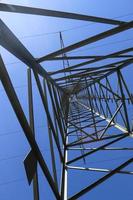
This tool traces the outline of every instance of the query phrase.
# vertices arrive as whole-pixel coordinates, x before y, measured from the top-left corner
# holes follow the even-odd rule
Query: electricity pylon
[[[127,146],[122,146],[120,142],[127,138],[132,139],[133,131],[132,125],[131,112],[133,101],[133,97],[131,93],[131,89],[128,85],[128,81],[124,76],[123,70],[129,70],[133,60],[133,48],[124,49],[104,55],[78,56],[68,56],[67,52],[71,51],[84,46],[123,32],[133,27],[133,22],[128,22],[78,14],[35,8],[5,4],[0,3],[0,11],[8,12],[64,18],[79,20],[96,22],[113,25],[115,27],[106,31],[65,47],[61,32],[60,34],[61,48],[40,58],[35,59],[31,54],[7,26],[2,20],[0,21],[1,33],[1,45],[26,65],[27,69],[28,89],[29,111],[29,123],[26,117],[16,93],[2,57],[0,60],[0,79],[27,140],[31,148],[31,150],[24,161],[25,168],[29,184],[33,181],[34,200],[39,200],[39,180],[37,170],[37,164],[39,165],[56,199],[60,200],[73,200],[81,198],[85,194],[117,173],[124,175],[133,175],[133,171],[124,170],[124,168],[133,162],[133,157],[127,159],[116,167],[111,164],[110,168],[102,168],[90,167],[88,162],[89,158],[101,152],[104,157],[104,152],[117,152],[121,151],[124,153],[133,149]],[[32,80],[32,76],[34,76],[46,116],[47,120],[47,137],[49,138],[52,172],[50,170],[45,158],[38,145],[35,138],[34,117],[34,110]],[[74,170],[77,174],[81,171],[85,173],[90,171],[95,173],[102,172],[105,174],[92,183],[79,190],[70,196],[69,193],[69,173],[71,177]],[[42,67],[41,63],[48,60],[51,61],[63,61],[63,68],[52,72],[48,72]],[[57,172],[57,163],[56,158],[58,154],[61,168],[61,177]],[[83,60],[77,64],[70,66],[69,60]],[[108,64],[103,62],[109,59],[111,60]],[[96,64],[100,61],[102,61],[101,65]],[[112,146],[118,144],[118,147]]]

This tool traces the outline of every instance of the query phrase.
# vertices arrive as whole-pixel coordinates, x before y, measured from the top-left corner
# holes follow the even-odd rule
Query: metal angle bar
[[[86,71],[85,73],[84,71],[82,72],[76,73],[69,75],[54,79],[56,82],[59,81],[65,80],[67,78],[78,78],[82,76],[82,77],[85,76],[86,78],[87,75],[96,76],[100,76],[102,73],[107,72],[113,69],[113,68],[117,68],[115,66],[111,67],[110,65],[110,68],[104,69],[103,68],[103,67],[99,69],[101,70],[97,71],[96,71],[94,67],[93,70],[92,70],[88,72]]]
[[[104,130],[100,136],[101,139],[105,133],[112,123],[112,126],[114,124],[113,121],[116,116],[121,108],[123,104],[122,102],[116,110],[114,114],[110,120],[110,121],[107,126],[106,126]]]
[[[0,19],[0,24],[2,29],[1,29],[2,31],[0,32],[1,36],[1,41],[0,41],[2,46],[8,50],[8,51],[12,53],[17,57],[23,62],[27,64],[28,66],[32,68],[34,73],[37,84],[40,94],[43,104],[46,110],[47,110],[46,103],[43,94],[43,90],[42,90],[40,82],[38,76],[37,72],[38,73],[42,76],[50,81],[62,90],[54,81],[54,80],[50,78],[46,71],[39,65],[38,64],[33,57],[29,52],[16,37],[4,23]],[[55,134],[54,128],[52,127],[52,132],[53,132],[58,149],[61,157],[61,151],[59,147],[58,142],[56,139],[56,135]],[[48,116],[48,117],[50,121],[51,125],[52,126],[52,122],[50,119],[50,116]],[[46,111],[46,114],[49,115],[49,112]]]
[[[57,176],[56,167],[55,156],[53,142],[52,134],[48,119],[47,118],[47,123],[48,131],[49,139],[50,149],[51,155],[52,167],[54,179],[57,189],[58,187],[58,183]],[[48,104],[47,93],[45,80],[43,80],[44,92],[46,98],[47,106]]]
[[[64,144],[64,140],[63,129],[60,119],[60,118],[56,109],[57,103],[55,107],[54,101],[51,90],[51,88],[48,82],[47,83],[48,87],[50,96],[51,97],[52,105],[55,115],[56,119],[58,123],[58,126],[60,130],[62,141]]]
[[[69,135],[69,137],[75,137],[76,136],[77,138],[77,133]],[[84,135],[78,134],[79,137],[82,137]]]
[[[70,19],[79,20],[95,22],[109,24],[114,25],[118,25],[125,24],[126,22],[118,20],[105,18],[92,16],[85,15],[81,14],[65,12],[52,10],[44,9],[40,8],[36,8],[23,6],[8,4],[0,3],[0,11],[10,12],[17,13],[30,14],[35,15],[48,16],[53,17],[66,18]]]
[[[96,139],[90,135],[87,133],[85,133],[87,132],[83,130],[81,126],[81,128],[76,125],[73,123],[69,121],[69,123],[73,125],[76,129],[80,131],[92,139]],[[76,131],[75,129],[74,131]],[[70,134],[69,132],[68,134]]]
[[[46,113],[47,118],[49,122],[50,127],[52,131],[56,145],[60,156],[61,161],[63,158],[61,149],[60,144],[57,137],[56,132],[54,128],[53,122],[50,114],[49,109],[47,104],[46,99],[44,95],[42,87],[40,81],[39,77],[35,70],[33,68],[33,72],[36,82],[39,92],[42,102],[44,109]]]
[[[76,140],[68,144],[68,146],[74,146],[79,145],[83,142],[79,142],[81,141],[88,138],[88,136],[83,136],[85,137],[80,138],[82,139]],[[98,139],[95,139],[87,141],[89,143],[99,141]],[[102,131],[103,129],[102,130],[98,130],[97,133]],[[91,135],[95,135],[95,131],[94,133],[91,133]],[[69,136],[73,136],[71,133]],[[85,142],[84,141],[84,143],[85,143]]]
[[[119,85],[122,98],[121,100],[122,100],[124,111],[127,125],[127,127],[126,127],[128,132],[130,132],[130,126],[129,122],[128,113],[125,101],[125,96],[123,91],[122,82],[120,74],[120,69],[118,69],[117,72],[118,81]]]
[[[91,122],[92,120],[92,118],[84,118],[86,119],[83,118],[85,117],[87,116],[81,117],[79,117],[80,120],[83,119],[85,119],[84,120],[81,121],[81,123],[84,122],[82,123],[87,122]],[[79,122],[76,122],[73,120],[74,121],[70,120],[76,124],[79,124]],[[71,124],[69,127],[73,127]],[[98,116],[97,115],[97,117],[98,117]]]
[[[111,93],[119,99],[122,97],[118,94],[114,92],[113,91],[111,86],[108,86],[111,88],[109,88],[103,84],[99,81],[97,83],[102,86],[105,90]],[[109,79],[107,77],[104,78]],[[109,84],[109,81],[108,82]]]
[[[80,79],[77,77],[73,77],[75,78],[71,81],[68,81],[68,84],[66,86],[65,83],[63,80],[59,82],[59,86],[60,85],[67,87],[68,87],[73,84],[78,83],[76,82]],[[87,79],[90,80],[89,76]],[[71,71],[70,72],[72,75]],[[70,78],[71,78],[71,77],[70,76]],[[83,82],[83,81],[82,80],[82,82]]]
[[[89,117],[91,115],[87,113],[89,112],[87,111],[80,113],[80,115],[77,114],[77,112],[73,115],[71,115],[72,120],[70,121],[73,121],[77,119],[76,117],[83,118],[84,120],[85,117]],[[69,118],[71,117],[69,117],[68,120],[71,120]]]
[[[68,77],[71,78],[73,78],[73,81],[68,81],[66,86],[65,81],[64,77],[63,77],[59,80],[53,79],[56,81],[58,81],[58,85],[63,88],[67,88],[69,89],[68,92],[71,93],[75,91],[76,91],[77,88],[80,87],[79,90],[79,91],[85,88],[85,83],[83,79],[83,78],[87,78],[87,82],[89,86],[92,82],[93,83],[95,82],[92,80],[95,79],[93,80],[97,81],[101,79],[102,78],[104,77],[102,76],[106,76],[108,72],[111,72],[117,70],[117,67],[113,67],[110,69],[104,70],[100,71],[102,70],[95,72],[89,72],[89,71],[85,73],[83,71],[83,73],[81,72],[80,74],[78,73],[73,74],[72,77]],[[90,77],[87,77],[90,75],[91,76],[92,77]],[[82,78],[80,77],[82,76]],[[92,78],[90,78],[93,77],[93,79]],[[80,86],[79,84],[80,82]],[[103,72],[105,73],[102,73]],[[80,75],[81,73],[81,76]]]
[[[91,110],[92,117],[95,131],[96,135],[97,140],[98,139],[97,130],[95,116],[92,108],[94,107],[93,102],[93,100],[92,102],[90,98],[89,99],[88,98]],[[88,87],[87,86],[88,97],[91,97],[89,96],[91,95]],[[85,79],[86,84],[87,84],[87,80]]]
[[[106,99],[109,100],[108,98],[110,98],[108,92],[108,90],[106,90],[105,93]],[[105,80],[106,80],[105,86],[106,84],[106,87],[108,87],[107,78],[106,76]],[[107,117],[109,113],[107,107],[106,108],[106,115]],[[113,97],[114,97],[114,96],[113,95]],[[115,101],[116,103],[116,100]],[[116,119],[117,121],[117,118]]]
[[[98,67],[92,67],[80,68],[76,68],[68,70],[67,72],[76,72],[81,71],[79,74],[85,73],[86,71],[86,73],[94,71],[98,72],[100,72],[96,70],[102,69],[106,69],[104,68],[110,69],[115,68],[116,63],[117,64],[121,64],[131,59],[132,58],[127,58],[129,59],[125,59],[120,61],[114,62],[104,65],[102,65]],[[49,75],[53,75],[54,73],[54,72],[48,72]],[[59,71],[55,71],[55,73],[58,72]],[[64,73],[63,70],[62,73]]]
[[[112,113],[110,108],[108,104],[108,102],[105,96],[103,89],[99,83],[100,83],[100,81],[98,82],[100,90],[102,93],[104,100],[106,104],[106,106],[111,117],[112,119]]]
[[[125,133],[128,133],[126,129],[119,124],[118,123],[114,123],[114,125],[113,126]],[[110,120],[110,119],[97,112],[94,113],[100,117],[100,118],[105,119],[109,124]],[[85,107],[87,108],[85,109],[89,109],[87,106],[78,101],[78,103],[81,103],[79,104]]]
[[[83,106],[85,109],[88,110],[90,113],[91,109],[90,108],[82,103],[78,99],[76,102],[80,105]],[[100,107],[102,109],[102,111],[105,117],[105,112],[104,112],[104,109],[102,103],[101,103],[101,98],[99,102],[100,103]],[[96,87],[95,87],[95,90],[98,96],[98,93]],[[92,111],[95,113],[95,115],[98,115],[96,114],[97,112],[95,110]],[[95,86],[95,85],[94,85]]]
[[[93,74],[96,75],[98,74],[98,76],[100,72],[101,73],[117,68],[115,65],[122,64],[126,62],[126,61],[130,61],[131,57],[130,59],[128,58],[129,59],[120,60],[122,61],[112,62],[108,64],[99,66],[100,67],[84,68],[77,68],[66,72],[76,72],[76,73],[69,75],[66,76],[67,78],[72,77],[74,77],[76,81],[77,80],[78,80],[77,78],[82,75],[83,77],[85,73],[87,75],[89,75],[91,72],[92,76]],[[59,81],[66,79],[64,78],[66,77],[59,77],[61,78],[57,78],[54,80]],[[48,73],[51,74],[52,76],[52,73]],[[93,59],[92,61],[94,61]],[[81,72],[78,72],[79,71]]]
[[[96,35],[88,38],[77,43],[75,43],[66,47],[62,49],[60,49],[54,52],[42,57],[37,60],[38,62],[42,62],[49,58],[57,56],[63,53],[65,53],[81,47],[95,42],[108,37],[119,33],[123,31],[127,30],[133,27],[133,21],[129,21],[131,22],[128,22],[115,28],[109,30]]]
[[[65,137],[64,152],[64,158],[62,168],[62,172],[61,183],[60,187],[61,195],[62,200],[66,200],[68,199],[67,196],[68,196],[67,192],[68,182],[67,184],[68,180],[68,176],[67,172],[66,165],[68,158],[68,152],[66,146],[67,148],[67,144],[69,140],[67,132],[69,131],[69,124],[67,121],[67,127]],[[70,108],[69,105],[70,101],[68,104],[68,106],[66,112],[66,120],[68,117],[68,112]]]
[[[38,74],[44,78],[48,79],[48,80],[54,84],[61,90],[63,89],[56,84],[56,83],[49,75],[40,64],[37,63],[35,59],[30,53],[18,39],[13,33],[0,18],[0,25],[1,29],[0,34],[0,42],[1,46],[2,46],[24,63],[28,66],[33,69],[34,68]]]
[[[57,122],[55,114],[53,109],[53,114],[55,127],[57,138],[59,142],[59,132],[57,124]]]
[[[112,91],[112,88],[110,83],[108,79],[108,77],[106,77],[106,81],[111,91]],[[120,109],[120,116],[121,116],[124,123],[126,126],[126,122]],[[118,102],[115,100],[116,107],[117,105],[118,107]],[[114,100],[116,95],[113,94],[115,93],[112,93],[114,98]],[[118,98],[121,99],[121,97]]]
[[[128,95],[133,105],[133,100],[131,96],[131,93],[130,93],[126,83],[122,74],[120,70],[119,73],[122,81],[124,85]]]
[[[121,134],[109,136],[104,137],[104,138],[92,140],[88,140],[81,142],[80,143],[81,140],[77,141],[75,141],[71,143],[68,144],[68,147],[71,146],[69,147],[78,146],[83,143],[84,144],[88,144],[92,143],[99,142],[112,139],[115,138],[117,138],[124,135],[123,133]],[[82,141],[84,139],[89,138],[87,136],[83,138],[82,137]],[[96,132],[100,132],[104,129],[98,131]],[[92,134],[93,135],[96,133]]]
[[[116,69],[120,69],[119,70],[126,67],[131,64],[133,63],[133,62],[132,58],[131,60],[126,62],[123,64],[119,66],[115,69],[109,72],[97,79],[96,79],[93,81],[89,83],[89,86],[94,84],[105,78],[109,76],[118,70]],[[103,87],[105,87],[104,85]],[[83,89],[82,87],[81,89]]]
[[[72,121],[75,121],[76,120],[75,116],[76,117],[78,118],[76,119],[83,119],[83,121],[86,120],[86,119],[91,121],[91,113],[90,113],[87,111],[84,111],[80,112],[79,116],[76,112],[76,115],[72,116],[72,118],[73,116]],[[77,123],[78,123],[78,122],[77,121]]]
[[[56,105],[57,103],[57,111],[59,115],[60,119],[61,117],[62,128],[63,126],[64,136],[67,129],[67,128],[68,112],[67,114],[68,110],[66,111],[68,105],[69,107],[68,103],[69,105],[68,98],[65,104],[65,108],[64,110],[64,106],[61,101],[61,98],[60,98],[58,89],[53,85],[52,87],[55,100],[56,103],[57,101]],[[66,117],[67,115],[67,119]]]
[[[118,129],[125,133],[127,133],[127,130],[125,129],[126,128],[121,125],[117,123],[114,123],[113,126]],[[106,118],[102,115],[98,113],[96,113],[97,115],[103,119],[105,119],[109,124],[110,120],[109,118]]]
[[[91,67],[87,68],[89,67],[83,68],[79,68],[71,69],[67,72],[74,72],[83,71],[84,72],[97,71],[97,70],[107,68],[107,69],[113,67],[111,68],[115,67],[116,64],[120,64],[125,62],[128,61],[128,60],[133,58],[132,56],[132,58],[124,59],[120,61],[114,62],[104,65],[102,65],[98,67]],[[51,72],[47,72],[51,75],[53,73]]]
[[[69,115],[68,120],[69,121],[73,122],[78,118],[82,119],[83,117],[83,119],[90,116],[86,111],[84,112],[80,112],[79,116],[76,111],[74,114]]]
[[[93,126],[91,125],[93,125],[95,124],[93,123],[90,124],[83,127],[80,128],[83,129]],[[105,120],[103,119],[98,121],[95,123],[99,123]],[[75,132],[75,130],[68,133],[69,134],[70,134],[74,132]],[[78,128],[77,127],[77,129],[78,129]]]
[[[69,108],[68,110],[69,106],[69,98],[68,97],[70,96],[66,96],[69,94],[66,95],[62,93],[63,94],[61,97],[61,90],[60,92],[57,88],[56,92],[57,91],[59,99],[60,106],[63,112],[65,119],[65,125],[66,129],[64,130],[68,131],[67,130],[68,125],[67,127],[68,121],[68,120]],[[63,96],[65,96],[65,107],[64,104],[64,100]]]
[[[69,200],[73,200],[77,199],[94,188],[105,181],[112,176],[122,169],[128,165],[133,162],[133,158],[132,158],[128,160],[117,167],[110,172],[106,175],[96,181],[79,192],[68,199]]]
[[[83,136],[82,132],[79,134],[77,130],[76,132],[77,138],[80,139],[81,139],[82,142],[82,136]],[[75,106],[76,104],[75,109],[77,110],[78,114],[80,114],[80,110],[78,105],[77,107],[76,103]],[[77,118],[77,121],[80,122],[79,124],[81,129],[81,122],[80,118]],[[84,153],[84,150],[82,148],[81,150],[81,155],[85,154]],[[83,158],[84,165],[86,162],[86,161],[84,157]],[[84,144],[81,144],[80,147],[84,147]],[[81,137],[80,135],[81,134]]]
[[[63,114],[63,112],[61,111],[63,111],[61,106],[59,106],[59,98],[58,100],[59,95],[57,98],[57,94],[56,89],[53,85],[51,85],[53,90],[53,93],[56,105],[57,109],[58,116],[59,116],[62,123],[62,130],[66,131],[65,130],[65,123],[63,119],[64,119]],[[61,105],[61,104],[60,103],[60,105]],[[62,133],[63,135],[63,132]]]
[[[62,34],[63,33],[59,32],[60,42],[61,49],[64,48],[64,44]],[[63,65],[63,69],[66,69],[65,62],[65,60],[62,60]],[[65,79],[65,84],[67,87],[67,81],[68,81],[66,77]],[[66,72],[64,72],[64,76],[66,76]],[[62,54],[62,56],[65,56],[65,54]]]
[[[97,78],[88,85],[91,85],[95,83],[98,82],[102,79],[112,74],[116,71],[118,70],[116,69],[121,69],[129,65],[133,62],[133,59],[129,59],[129,60],[120,65],[116,68],[113,69],[107,73],[103,75],[98,78]],[[82,77],[81,75],[81,77],[74,88],[73,87],[73,91],[70,93],[73,93],[75,89],[76,88],[77,88],[80,83],[80,82],[82,79],[83,78],[84,78],[84,76]],[[82,87],[81,90],[83,89]]]
[[[102,148],[104,148],[119,141],[127,137],[128,136],[130,136],[128,134],[124,134],[118,138],[116,138],[116,139],[101,146],[94,150],[88,152],[83,155],[83,156],[80,156],[76,157],[73,159],[67,162],[68,166],[71,162],[72,163],[81,159],[82,159],[82,157],[84,156],[85,157],[94,153],[98,151]]]
[[[110,85],[109,85],[109,88],[103,84],[100,81],[97,81],[97,84],[101,85],[104,89],[106,89],[106,91],[107,91],[113,94],[113,96],[116,96],[118,100],[119,99],[120,100],[121,99],[121,96],[118,95],[117,93],[113,92],[112,88],[110,87]],[[97,98],[96,95],[94,95],[93,90],[90,91],[92,92],[93,95],[93,97],[96,97],[97,99],[99,99],[99,100],[103,98],[98,98],[98,94],[97,94]],[[82,89],[86,89],[87,87],[90,87],[91,88],[92,85],[88,85]],[[95,79],[93,77],[90,78]],[[105,77],[107,79],[107,77]],[[115,98],[115,97],[114,98]],[[95,99],[95,98],[94,98]]]
[[[66,165],[68,158],[68,152],[66,146],[68,142],[68,137],[66,132],[65,140],[64,151],[64,160],[62,168],[62,173],[61,188],[61,194],[62,200],[67,200],[67,187],[68,175],[67,172],[68,174],[67,170]]]
[[[125,62],[124,62],[116,68],[112,69],[112,72],[108,72],[108,73],[101,77],[100,78],[100,79],[104,77],[106,77],[110,75],[115,72],[115,71],[120,70],[124,68],[133,63],[133,59],[127,59],[129,60],[125,60]],[[99,80],[98,79],[98,81],[99,81]]]
[[[94,99],[95,105],[95,110],[97,110],[100,114],[100,112],[97,101],[95,100],[97,99]],[[94,97],[94,94],[95,94],[96,94],[98,98],[98,95],[96,92],[94,93],[95,92],[92,90],[96,90],[96,88],[94,88],[95,86],[92,88],[92,86],[90,86],[91,92]]]
[[[80,167],[67,165],[67,169],[80,170],[87,171],[102,172],[108,173],[114,171],[112,169],[108,169],[98,168],[89,168],[85,167],[87,168],[83,167]],[[125,174],[132,175],[133,175],[133,171],[127,171],[123,170],[125,171],[119,171],[115,173]]]
[[[67,127],[68,121],[68,116],[69,108],[68,110],[69,106],[69,102],[68,98],[69,97],[65,98],[65,105],[64,107],[64,102],[63,98],[64,94],[60,91],[57,89],[56,91],[58,95],[59,107],[61,108],[63,117],[64,117],[64,122],[62,119],[64,130],[64,136],[66,131],[67,131],[68,125]],[[54,88],[53,89],[54,91]]]
[[[89,84],[90,85],[94,84],[94,83],[98,82],[102,79],[103,79],[117,71],[118,68],[119,70],[126,67],[131,64],[133,63],[133,59],[130,59],[124,63],[120,65],[116,68],[113,69],[109,72],[99,78],[96,79]],[[79,84],[80,80],[79,81],[77,84]],[[82,78],[81,77],[81,79],[82,79]],[[76,87],[76,86],[75,85],[75,87]]]
[[[108,148],[110,147],[106,148],[102,148],[101,150],[110,150],[108,151],[112,150],[110,151],[114,150],[112,151],[119,150],[117,151],[121,150],[119,151],[123,150],[121,151],[126,150],[126,151],[129,150],[130,151],[131,150],[132,152],[133,148],[123,147],[114,147]],[[66,149],[70,150],[81,150],[81,148],[79,147],[70,147]],[[97,148],[93,148],[85,147],[82,149],[87,150],[94,150]]]
[[[81,114],[80,112],[80,117],[84,117],[83,118],[87,116],[88,116],[92,115],[87,112],[89,111],[83,110],[82,110]],[[72,116],[73,118],[71,119],[73,120],[78,118],[74,118],[75,117],[78,117],[79,116],[76,111],[74,114],[69,116],[68,117],[69,120],[70,116]]]
[[[65,70],[66,72],[77,68],[83,66],[97,62],[105,59],[110,58],[114,56],[130,52],[131,51],[133,51],[133,50],[132,46],[131,48],[124,49],[120,51],[114,52],[110,54],[105,55],[101,58],[95,58],[95,59],[80,63],[69,67]],[[65,71],[61,69],[61,70],[56,71],[50,74],[52,75],[63,72]]]
[[[2,82],[4,88],[12,106],[19,122],[29,143],[33,151],[35,156],[38,161],[47,180],[54,194],[57,199],[61,199],[59,194],[58,189],[57,189],[52,177],[46,164],[44,160],[40,150],[36,142],[31,129],[28,123],[25,115],[23,111],[13,86],[7,71],[5,67],[1,57],[0,58],[0,78]]]
[[[92,121],[92,116],[91,118],[87,118],[87,119],[81,121],[81,123],[83,123],[89,121],[89,122]],[[79,124],[79,122],[74,122],[75,124]],[[98,117],[97,115],[95,118]],[[80,120],[82,119],[81,117]]]
[[[28,85],[28,96],[29,112],[30,126],[34,136],[35,138],[35,134],[34,121],[34,116],[33,105],[33,101],[32,86],[32,82],[31,69],[29,68],[27,69]],[[38,177],[37,168],[34,176],[33,179],[33,188],[34,196],[34,200],[39,200],[39,190]]]
[[[84,59],[91,59],[103,57],[104,56],[97,55],[99,56],[95,56],[91,55],[93,56],[63,56],[55,57],[47,59],[47,61],[51,61],[66,60],[74,60],[81,59],[79,60]],[[111,57],[113,56],[110,57],[112,58],[133,58],[133,56],[131,55],[120,55],[116,56]]]

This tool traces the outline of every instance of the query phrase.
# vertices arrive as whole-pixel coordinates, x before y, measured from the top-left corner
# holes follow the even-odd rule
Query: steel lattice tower
[[[39,200],[39,189],[38,181],[37,164],[39,165],[56,199],[69,200],[82,199],[82,196],[117,173],[129,175],[133,175],[133,171],[129,171],[124,169],[128,165],[133,162],[133,157],[116,166],[109,168],[100,168],[89,167],[88,159],[94,155],[99,153],[103,154],[110,151],[117,152],[121,151],[123,152],[133,150],[127,146],[123,147],[119,142],[128,138],[132,139],[133,131],[131,114],[128,110],[130,106],[132,110],[133,96],[128,86],[127,80],[125,78],[122,70],[130,68],[133,61],[133,48],[122,49],[122,50],[105,55],[81,56],[67,56],[68,52],[125,31],[129,29],[133,28],[133,21],[128,22],[91,16],[34,8],[6,4],[0,3],[0,11],[55,17],[103,23],[110,25],[114,25],[114,27],[106,31],[65,47],[62,34],[60,32],[60,40],[61,48],[36,60],[1,19],[0,24],[0,42],[2,46],[26,65],[27,69],[28,89],[29,111],[29,123],[25,115],[10,78],[2,57],[0,59],[0,79],[23,131],[29,143],[31,150],[24,161],[24,163],[29,183],[33,182],[34,200]],[[39,92],[47,119],[48,132],[47,134],[49,138],[51,154],[52,172],[50,171],[46,161],[35,139],[33,95],[32,83],[32,76],[35,78],[37,87]],[[103,171],[104,175],[92,183],[83,188],[79,191],[70,196],[68,195],[69,191],[69,172],[74,171],[78,174],[80,170],[85,173],[90,172],[98,173]],[[63,61],[63,68],[52,72],[48,72],[42,67],[41,63],[48,60],[53,61],[58,60]],[[57,166],[56,159],[57,153],[60,159],[61,171],[61,175],[60,180],[57,174]],[[70,66],[69,60],[83,60],[77,64]],[[103,62],[101,66],[96,66],[99,61]],[[112,60],[108,63],[103,63],[108,59]],[[49,97],[51,104],[51,110],[49,104]],[[55,154],[54,143],[56,147],[56,152]]]

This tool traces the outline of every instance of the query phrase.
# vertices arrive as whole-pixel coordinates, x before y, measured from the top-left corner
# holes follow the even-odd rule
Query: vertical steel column
[[[121,78],[120,74],[120,70],[118,68],[117,73],[118,81],[120,89],[122,100],[124,111],[126,120],[126,124],[127,126],[126,127],[129,133],[130,133],[130,126],[128,116],[128,115],[127,111],[128,113],[127,109],[125,99],[124,91],[123,90]]]
[[[86,88],[88,95],[88,99],[90,107],[91,115],[92,113],[92,119],[94,124],[95,134],[96,132],[96,137],[98,140],[97,130],[95,118],[94,110],[93,99],[95,97],[91,96],[90,90],[89,92],[89,87],[87,87],[86,87]],[[85,77],[85,81],[86,85],[87,86],[87,81]],[[92,98],[92,99],[91,100],[91,98]]]
[[[69,137],[68,134],[69,130],[68,126],[69,128],[68,117],[68,110],[67,111],[66,109],[67,121],[66,119],[67,123],[66,121],[67,125],[67,131],[65,135],[65,139],[64,150],[64,157],[62,169],[61,186],[60,184],[61,196],[62,200],[67,200],[68,191],[67,186],[68,188],[68,182],[67,184],[68,180],[68,176],[67,167],[66,165],[68,160],[68,148],[67,150],[68,138]],[[69,110],[69,104],[70,102],[67,102],[68,106],[68,108]],[[68,100],[70,101],[70,99]]]
[[[53,141],[52,134],[50,126],[48,119],[47,120],[48,132],[50,147],[51,157],[52,163],[52,167],[54,179],[55,183],[58,189],[58,182],[56,168],[55,156],[54,151]],[[43,78],[44,93],[46,99],[47,107],[48,105],[47,92],[46,87],[46,83],[44,79]]]
[[[32,132],[35,138],[35,134],[34,121],[34,116],[33,103],[33,99],[32,88],[32,84],[31,69],[29,68],[27,69],[28,85],[28,96],[29,112],[29,116],[30,126],[32,130]],[[39,200],[39,187],[38,180],[38,176],[37,169],[33,179],[33,186],[34,200]]]
[[[9,99],[13,109],[21,126],[28,141],[34,154],[35,154],[36,158],[37,159],[48,182],[53,192],[53,193],[57,199],[61,200],[61,198],[58,190],[48,168],[46,163],[38,146],[34,137],[31,129],[22,108],[15,91],[9,76],[3,61],[0,55],[0,78],[3,86]]]
[[[67,200],[67,177],[68,179],[67,174],[67,170],[66,165],[68,158],[68,152],[67,148],[68,140],[68,134],[66,133],[65,141],[64,150],[64,159],[62,169],[61,182],[60,186],[61,194],[61,199],[63,200]]]

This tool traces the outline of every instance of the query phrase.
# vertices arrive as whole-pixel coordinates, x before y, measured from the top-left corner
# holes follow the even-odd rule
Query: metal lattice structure
[[[83,167],[89,157],[100,152],[119,151],[129,151],[133,150],[127,146],[114,147],[112,146],[127,138],[131,138],[133,131],[131,114],[128,110],[128,106],[132,107],[133,101],[133,96],[124,77],[122,70],[128,68],[133,62],[133,48],[122,49],[121,51],[113,52],[104,56],[98,55],[88,56],[68,56],[67,53],[71,51],[92,43],[96,42],[127,30],[133,28],[133,21],[128,22],[91,16],[34,8],[4,4],[0,3],[0,11],[9,12],[65,18],[79,20],[96,22],[114,25],[111,29],[78,42],[65,47],[62,35],[60,32],[60,40],[61,48],[56,51],[37,59],[36,60],[1,19],[0,26],[1,30],[0,35],[0,42],[3,47],[19,59],[27,66],[28,88],[29,110],[29,122],[28,122],[11,81],[2,58],[0,60],[0,79],[20,124],[31,148],[30,152],[24,161],[26,171],[29,183],[33,180],[33,185],[34,199],[39,200],[38,178],[37,169],[37,164],[39,165],[56,199],[69,200],[82,199],[82,196],[117,173],[129,175],[133,175],[133,171],[124,170],[124,168],[133,162],[133,157],[132,157],[119,165],[109,169],[97,168]],[[50,144],[52,167],[52,172],[50,171],[43,155],[35,139],[34,120],[33,93],[32,86],[32,72],[35,79],[47,119],[48,129],[48,135]],[[68,195],[69,187],[68,178],[70,170],[77,173],[82,170],[85,174],[89,170],[95,173],[104,172],[104,176],[70,196]],[[41,65],[41,63],[48,60],[51,61],[59,60],[63,61],[63,68],[52,72],[47,72]],[[62,168],[60,181],[57,172],[56,159],[57,153],[60,159],[60,164]],[[110,63],[97,66],[98,61],[104,61],[111,59]],[[69,60],[83,60],[77,64],[70,66]],[[49,108],[48,95],[50,98],[52,110]],[[54,147],[54,143],[56,147],[56,154]],[[116,84],[113,83],[115,79]],[[115,59],[121,59],[118,61]],[[94,67],[91,67],[92,63]]]

